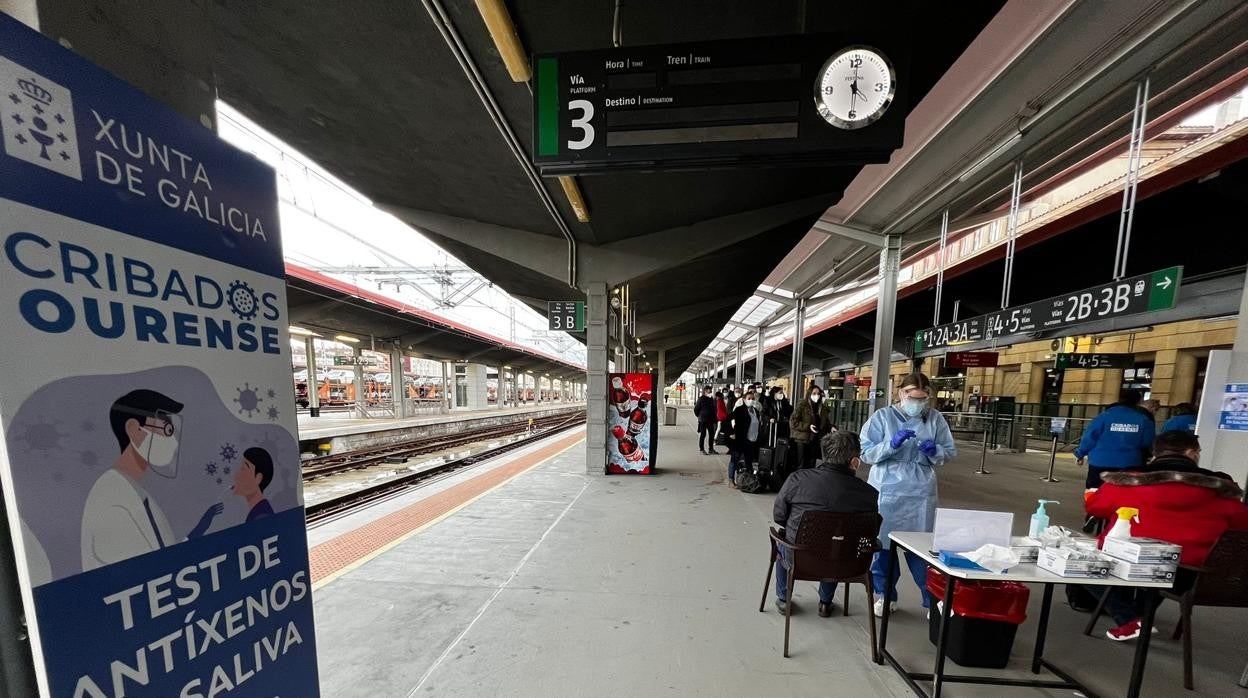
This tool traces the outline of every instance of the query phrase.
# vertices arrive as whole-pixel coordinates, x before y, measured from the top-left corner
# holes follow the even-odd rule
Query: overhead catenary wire
[[[541,202],[568,243],[568,285],[577,288],[577,241],[546,188],[511,126],[504,116],[502,111],[440,0],[422,0],[422,4],[468,78],[471,85],[510,150],[538,195]]]

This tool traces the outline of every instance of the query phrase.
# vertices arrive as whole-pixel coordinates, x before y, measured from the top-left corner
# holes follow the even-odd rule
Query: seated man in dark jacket
[[[776,497],[773,509],[773,520],[784,528],[786,540],[795,541],[802,515],[808,511],[843,513],[878,513],[878,491],[856,475],[860,460],[861,446],[858,434],[851,431],[835,431],[824,436],[821,442],[823,460],[817,467],[799,470],[789,476]],[[836,583],[820,583],[818,613],[822,618],[831,616],[833,598],[836,588]],[[775,568],[777,600],[776,605],[782,614],[786,611],[787,571],[778,560]]]

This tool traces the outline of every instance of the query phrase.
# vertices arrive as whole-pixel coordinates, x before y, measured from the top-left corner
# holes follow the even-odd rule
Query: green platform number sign
[[[585,330],[585,303],[581,301],[549,301],[548,306],[548,329],[552,331],[581,332]]]

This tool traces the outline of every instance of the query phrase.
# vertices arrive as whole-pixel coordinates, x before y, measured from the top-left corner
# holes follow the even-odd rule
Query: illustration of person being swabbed
[[[272,457],[264,448],[253,447],[244,450],[242,464],[236,471],[231,491],[245,500],[249,509],[245,522],[249,523],[274,514],[274,509],[264,495],[264,490],[273,479],[274,469]]]
[[[171,479],[177,476],[178,442],[183,404],[157,391],[142,389],[129,392],[116,400],[109,409],[109,424],[121,452],[111,468],[100,475],[91,489],[84,505],[81,529],[81,552],[83,571],[88,571],[171,546],[180,541],[156,500],[147,493],[140,482],[149,474]],[[201,537],[211,525],[214,518],[224,510],[219,502],[209,507],[184,539]]]

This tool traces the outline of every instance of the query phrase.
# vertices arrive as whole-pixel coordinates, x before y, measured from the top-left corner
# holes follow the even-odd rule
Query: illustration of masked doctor
[[[99,477],[89,493],[84,507],[81,528],[81,550],[83,570],[87,571],[167,547],[178,542],[166,517],[156,501],[140,484],[149,471],[157,476],[171,478],[176,477],[181,403],[156,391],[140,389],[130,392],[115,401],[109,411],[109,422],[121,452],[111,468]],[[216,503],[205,512],[198,523],[187,535],[188,539],[201,537],[224,507]]]

